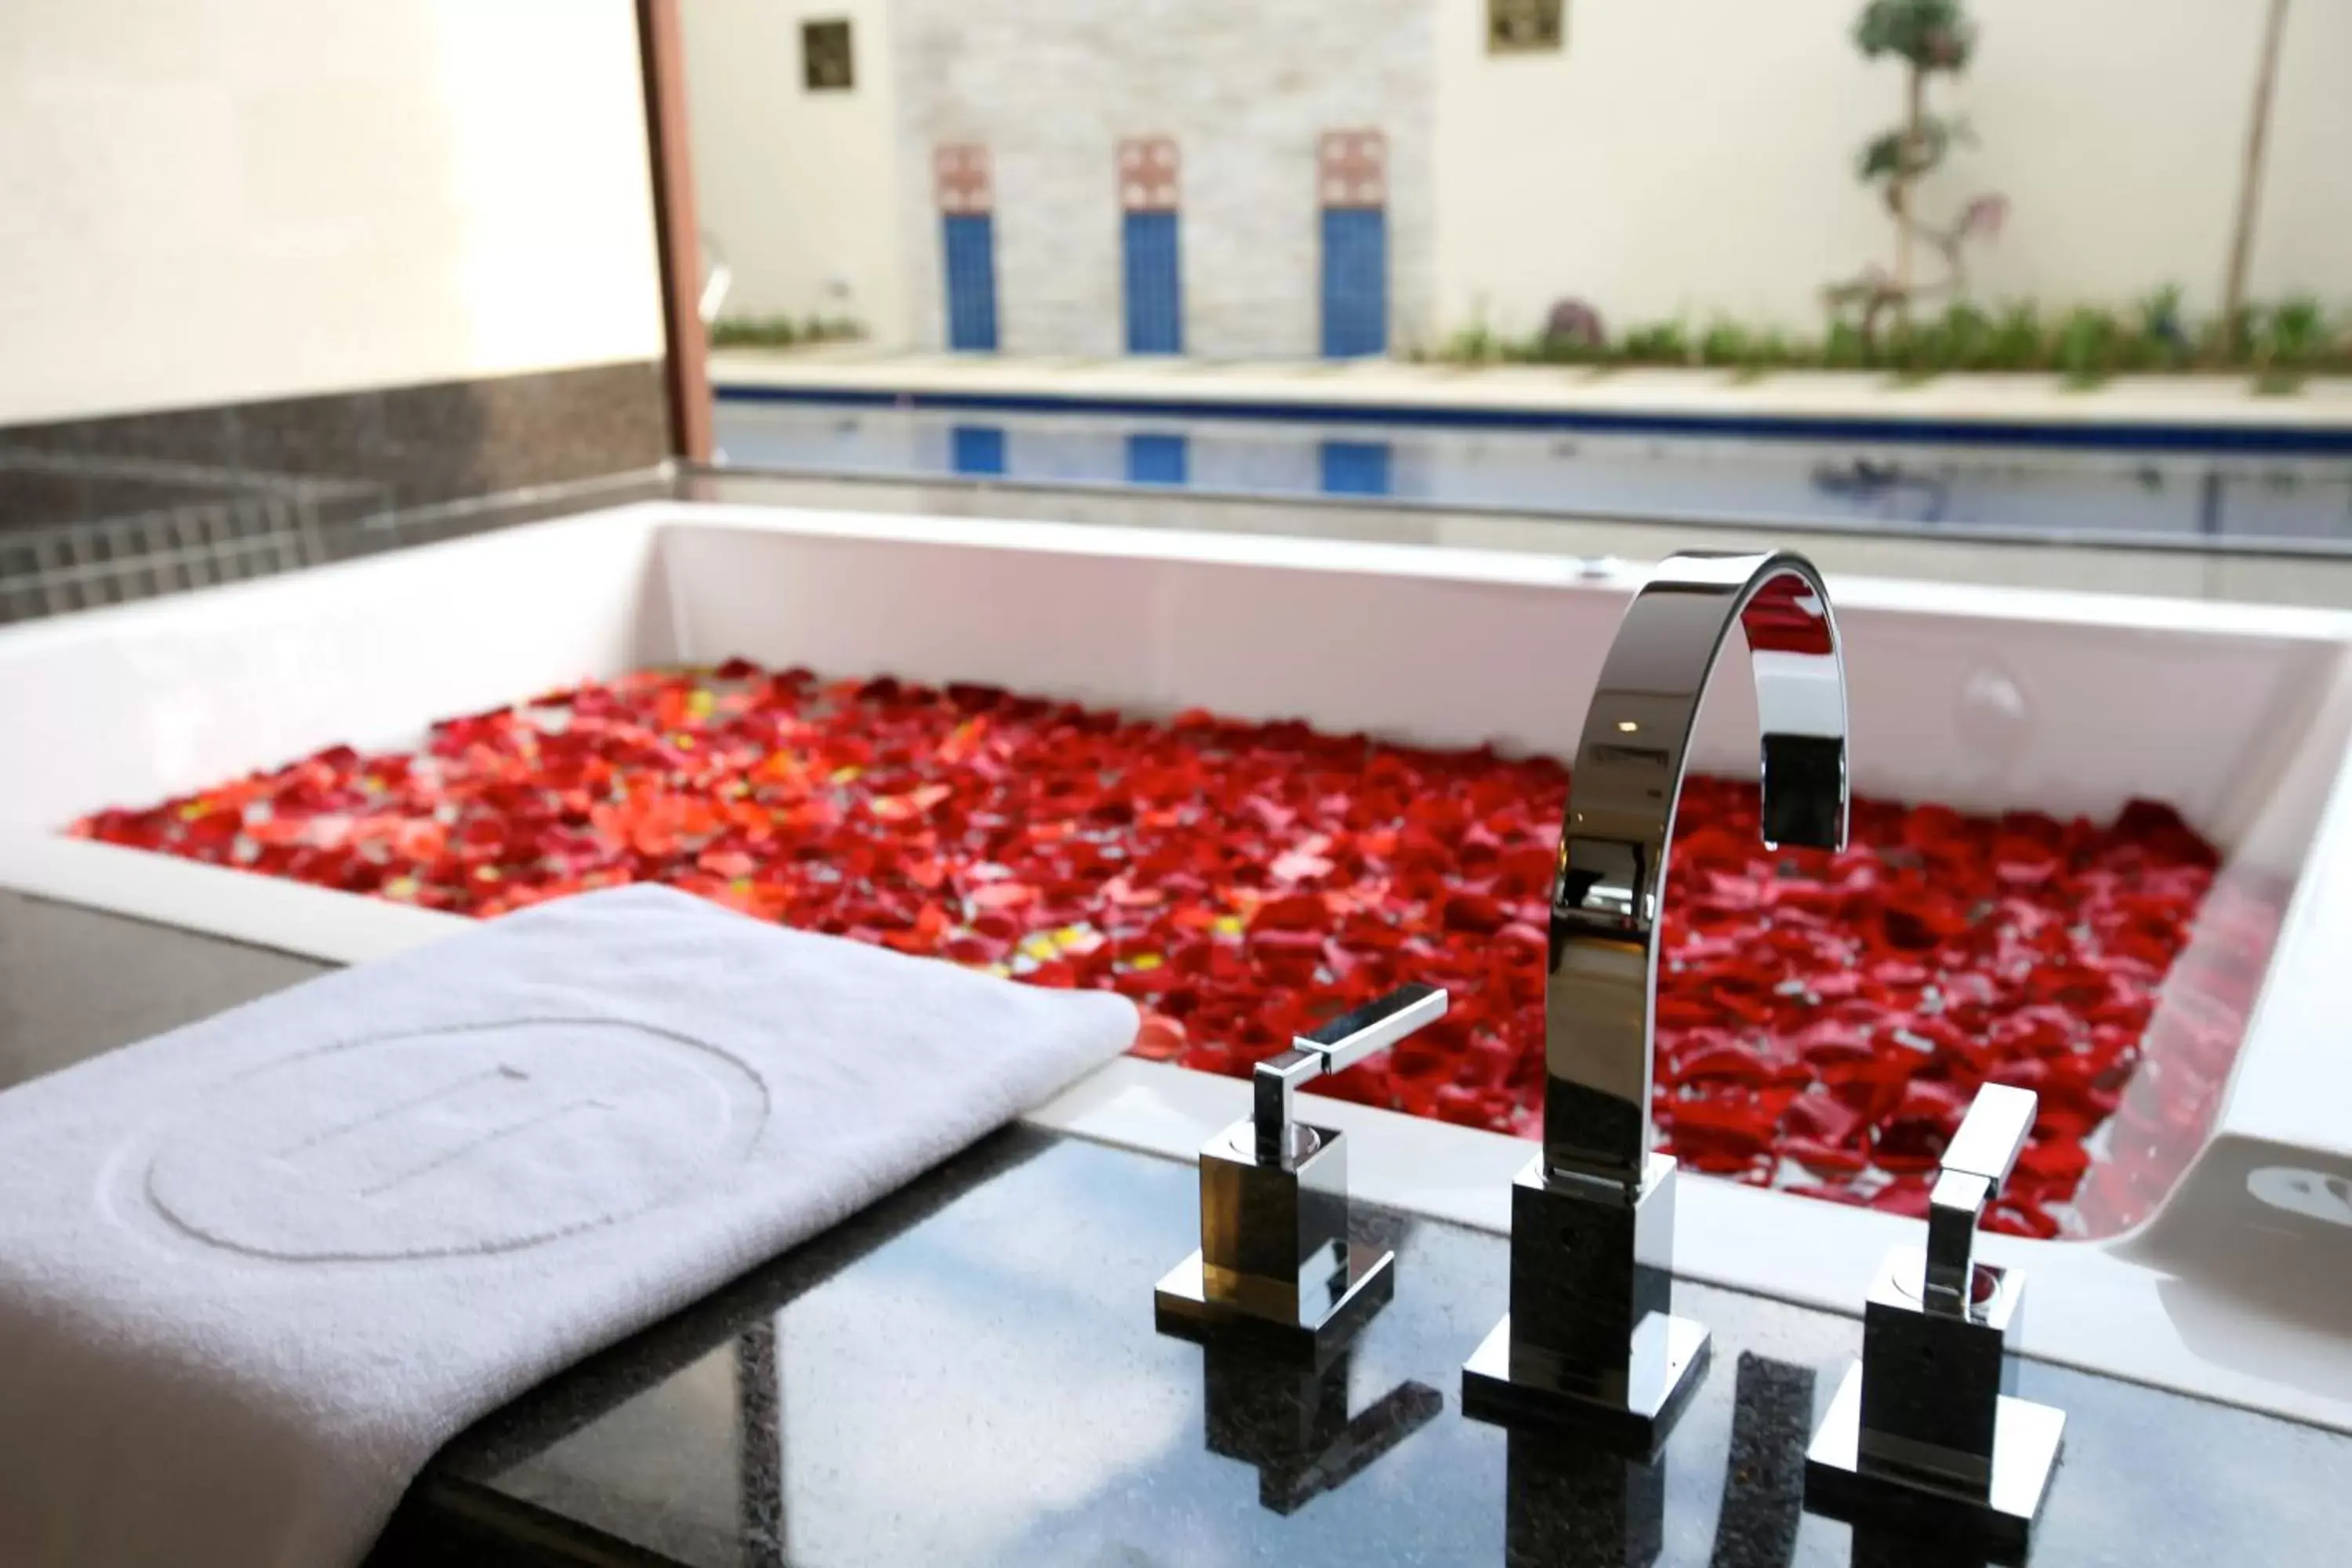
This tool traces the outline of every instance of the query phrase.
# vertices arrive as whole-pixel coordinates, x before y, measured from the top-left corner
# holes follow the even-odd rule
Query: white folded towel
[[[1137,1026],[1132,1005],[1111,994],[1045,992],[848,942],[767,927],[665,889],[596,893],[524,912],[390,961],[343,972],[0,1094],[0,1563],[11,1568],[329,1568],[359,1561],[415,1473],[451,1435],[528,1387],[836,1221],[1123,1050]]]

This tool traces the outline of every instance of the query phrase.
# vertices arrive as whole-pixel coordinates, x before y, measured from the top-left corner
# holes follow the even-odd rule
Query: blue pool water
[[[1949,446],[1370,423],[863,406],[722,398],[717,407],[720,459],[734,466],[823,473],[1192,489],[1228,494],[1393,500],[1448,506],[1597,514],[1619,518],[1806,522],[2039,537],[2140,537],[2193,542],[2352,547],[2352,457]]]

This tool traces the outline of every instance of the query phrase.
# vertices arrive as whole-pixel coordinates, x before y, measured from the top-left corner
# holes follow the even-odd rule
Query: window
[[[1565,0],[1487,0],[1487,46],[1490,53],[1556,52],[1563,48]]]
[[[854,86],[854,62],[851,23],[845,19],[806,22],[802,26],[803,84],[805,91],[847,90]]]

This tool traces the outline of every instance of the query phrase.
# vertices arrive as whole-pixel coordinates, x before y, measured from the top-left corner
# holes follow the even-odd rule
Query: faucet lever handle
[[[2008,1340],[2021,1307],[2025,1276],[2013,1267],[1979,1266],[1971,1258],[1978,1223],[2020,1158],[2039,1110],[2037,1095],[2012,1086],[1982,1087],[1944,1153],[1929,1202],[1924,1278],[1917,1248],[1893,1248],[1874,1282],[1864,1309],[1862,1357],[1848,1367],[1806,1453],[1805,1507],[1844,1519],[1915,1516],[1924,1496],[1943,1533],[1971,1542],[1969,1561],[2022,1562],[2063,1443],[2065,1414],[2011,1394],[2013,1360]]]
[[[1404,984],[1373,1001],[1334,1018],[1312,1033],[1293,1037],[1293,1048],[1318,1052],[1323,1058],[1322,1071],[1336,1072],[1353,1066],[1443,1016],[1447,1007],[1447,994],[1440,987],[1419,983]]]
[[[2038,1095],[2009,1085],[1982,1085],[1943,1156],[1929,1202],[1928,1234],[1922,1300],[1928,1312],[1966,1318],[1973,1302],[1974,1280],[1973,1243],[1984,1210],[2001,1189],[2020,1156],[2038,1114]]]
[[[1352,1067],[1444,1015],[1448,996],[1441,987],[1411,983],[1333,1019],[1309,1034],[1294,1037],[1291,1048],[1257,1065],[1254,1073],[1254,1118],[1258,1145],[1266,1156],[1298,1152],[1290,1131],[1293,1121],[1293,1098],[1299,1086],[1314,1078]]]

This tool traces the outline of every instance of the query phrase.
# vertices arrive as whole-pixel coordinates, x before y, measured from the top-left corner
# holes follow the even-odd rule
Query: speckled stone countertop
[[[1802,1510],[1802,1454],[1813,1423],[1862,1337],[1858,1321],[1685,1283],[1676,1306],[1715,1331],[1713,1369],[1655,1464],[1486,1426],[1460,1415],[1458,1370],[1507,1300],[1507,1243],[1496,1236],[1365,1211],[1359,1223],[1399,1251],[1397,1297],[1325,1379],[1156,1333],[1151,1287],[1197,1240],[1197,1184],[1189,1164],[1014,1128],[690,1309],[547,1384],[455,1440],[414,1487],[370,1567],[573,1564],[850,1568],[864,1564],[1273,1564],[1371,1568],[1385,1564],[1959,1565],[1986,1560],[1942,1542],[1849,1527]],[[2032,1563],[2213,1567],[2344,1563],[2352,1531],[2352,1438],[2053,1367],[2025,1363],[2017,1392],[2067,1410],[2066,1447],[2031,1557]],[[293,983],[320,967],[210,939],[0,893],[0,1086]]]
[[[1802,1511],[1803,1448],[1846,1361],[1859,1352],[1859,1322],[1720,1290],[1679,1286],[1678,1309],[1710,1324],[1717,1347],[1705,1386],[1654,1465],[1475,1423],[1459,1414],[1459,1367],[1506,1301],[1508,1245],[1499,1237],[1370,1212],[1360,1216],[1399,1250],[1397,1297],[1324,1379],[1154,1332],[1152,1284],[1196,1243],[1196,1182],[1187,1164],[1014,1129],[692,1310],[547,1386],[455,1442],[415,1490],[382,1561],[442,1561],[446,1532],[488,1531],[558,1562],[736,1564],[1420,1564],[1581,1563],[1736,1565],[1984,1562],[1946,1543],[1848,1527]],[[2334,1562],[2352,1510],[2340,1488],[2352,1441],[2305,1427],[2059,1369],[2026,1364],[2018,1392],[2068,1410],[2067,1447],[2031,1557],[2035,1563],[2286,1563]]]

